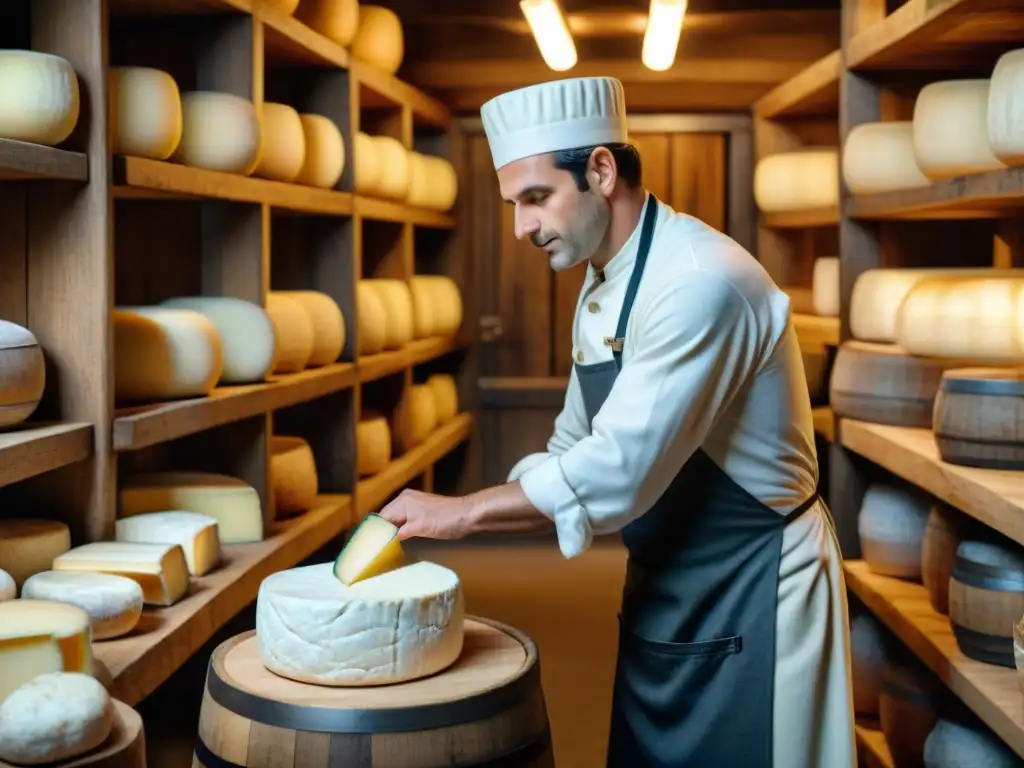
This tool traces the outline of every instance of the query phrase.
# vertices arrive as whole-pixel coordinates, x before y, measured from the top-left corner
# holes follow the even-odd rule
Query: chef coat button
[[[600,308],[599,304],[595,302],[590,302],[588,305],[588,309],[590,313],[595,313],[599,312]]]
[[[576,355],[576,359],[578,362],[582,362],[584,358],[584,356],[582,351],[578,351]]]

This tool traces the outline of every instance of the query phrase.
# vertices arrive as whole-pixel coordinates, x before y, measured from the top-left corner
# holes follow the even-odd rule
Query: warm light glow
[[[651,70],[665,71],[673,65],[676,55],[683,19],[687,6],[687,0],[651,0],[648,20],[643,43],[642,54],[643,64]]]
[[[577,54],[573,39],[564,16],[556,0],[521,0],[520,6],[545,62],[552,70],[563,71],[571,69],[577,62]]]

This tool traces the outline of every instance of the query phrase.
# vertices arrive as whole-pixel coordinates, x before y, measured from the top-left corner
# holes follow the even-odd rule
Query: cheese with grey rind
[[[116,523],[116,541],[139,543],[177,544],[182,547],[190,575],[204,576],[218,565],[221,555],[218,520],[208,515],[182,510],[166,510],[139,514],[118,519]]]
[[[30,50],[0,49],[0,138],[16,140],[55,147],[69,137],[77,124],[80,112],[80,93],[77,75],[69,61],[56,55]]]
[[[932,504],[932,498],[916,487],[902,481],[898,483],[872,483],[865,493],[858,519],[858,531],[864,559],[871,571],[883,575],[920,581],[922,564],[922,544]]]
[[[44,356],[39,342],[30,330],[12,322],[0,320],[0,428],[23,422],[35,411],[44,393],[46,380]]]
[[[93,640],[103,640],[122,636],[133,630],[140,620],[144,602],[142,589],[134,579],[107,573],[56,571],[51,570],[35,574],[26,581],[22,589],[22,598],[47,600],[75,605],[86,611],[90,617]]]
[[[271,672],[300,682],[330,686],[358,686],[392,684],[424,677],[445,669],[458,659],[463,645],[464,600],[460,580],[453,571],[431,562],[419,562],[346,586],[333,575],[331,563],[297,568],[276,573],[263,580],[257,596],[256,629],[261,661]]]
[[[17,596],[17,586],[11,576],[5,571],[0,568],[0,602],[13,599]]]

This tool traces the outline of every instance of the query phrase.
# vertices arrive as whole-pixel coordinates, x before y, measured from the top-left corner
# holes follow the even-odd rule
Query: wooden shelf
[[[356,507],[357,519],[378,510],[389,497],[427,469],[469,437],[472,431],[473,419],[471,414],[463,413],[441,426],[429,437],[410,451],[393,460],[385,470],[378,474],[359,481],[356,494]]]
[[[255,15],[263,22],[264,32],[265,59],[271,63],[285,62],[291,64],[348,68],[350,61],[350,56],[346,50],[330,39],[318,33],[292,16],[279,11],[271,5],[263,4],[256,9]]]
[[[925,589],[921,584],[873,574],[862,560],[847,560],[844,566],[847,585],[936,675],[1002,739],[1019,755],[1024,756],[1024,697],[1018,684],[1016,670],[983,663],[967,658],[959,649],[947,618],[932,609]]]
[[[992,65],[1001,52],[1018,47],[1024,33],[1024,8],[1015,0],[908,0],[905,4],[879,22],[868,27],[852,38],[846,49],[846,64],[852,70],[896,70],[905,69],[938,71],[971,70],[983,72]]]
[[[997,530],[1019,543],[1024,544],[1024,473],[1011,471],[979,469],[949,464],[941,461],[931,430],[899,427],[842,419],[839,426],[840,444]]]
[[[867,723],[869,722],[858,721],[855,726],[855,730],[860,761],[860,768],[896,768],[884,736],[877,722]]]
[[[19,180],[37,180],[42,179],[80,181],[84,182],[88,180],[88,159],[84,153],[64,150],[36,144],[0,138],[0,181]]]
[[[262,542],[223,547],[224,562],[218,569],[203,577],[192,577],[189,597],[168,608],[146,608],[136,630],[126,637],[93,643],[93,656],[105,666],[113,679],[110,694],[133,707],[164,682],[225,623],[254,600],[261,582],[268,575],[296,565],[351,525],[351,501],[348,496],[324,495],[319,497],[317,506],[298,517],[278,523],[270,536]]]
[[[83,423],[45,424],[28,422],[0,433],[0,486],[8,485],[87,459],[93,452],[93,425]]]
[[[801,350],[810,354],[822,354],[827,346],[839,346],[839,318],[805,314],[795,313],[792,315]]]
[[[834,441],[834,416],[830,406],[812,408],[812,414],[815,431],[821,434],[830,443]]]
[[[360,87],[360,101],[362,107],[369,108],[401,105],[410,107],[415,121],[421,124],[440,127],[447,126],[451,119],[451,113],[445,105],[415,87],[353,58],[349,67]]]
[[[838,224],[839,216],[837,206],[824,207],[791,212],[762,214],[762,220],[765,227],[776,229],[798,229],[834,226]]]
[[[797,117],[826,116],[837,116],[839,108],[839,85],[842,62],[842,52],[837,50],[813,63],[793,77],[774,88],[754,104],[755,117],[767,119],[780,119]]]
[[[358,378],[361,383],[367,383],[399,372],[405,369],[418,365],[455,350],[460,346],[454,337],[432,337],[412,342],[400,350],[389,351],[360,357],[357,362],[358,370]]]
[[[398,202],[358,196],[355,199],[355,211],[365,219],[403,223],[407,222],[417,226],[436,228],[452,228],[455,224],[455,218],[448,214],[420,208],[414,208]]]
[[[848,204],[850,218],[865,220],[925,220],[986,219],[1017,215],[1024,211],[1024,167],[1007,169],[937,181],[926,187],[851,197]]]

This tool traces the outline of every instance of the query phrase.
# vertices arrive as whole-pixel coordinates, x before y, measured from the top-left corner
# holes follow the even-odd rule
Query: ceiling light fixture
[[[556,0],[521,0],[520,7],[532,32],[542,57],[550,69],[557,71],[570,70],[577,62],[577,51],[565,17]]]
[[[666,71],[673,65],[676,55],[684,16],[687,8],[687,0],[651,0],[642,51],[642,61],[645,66],[654,71]]]

